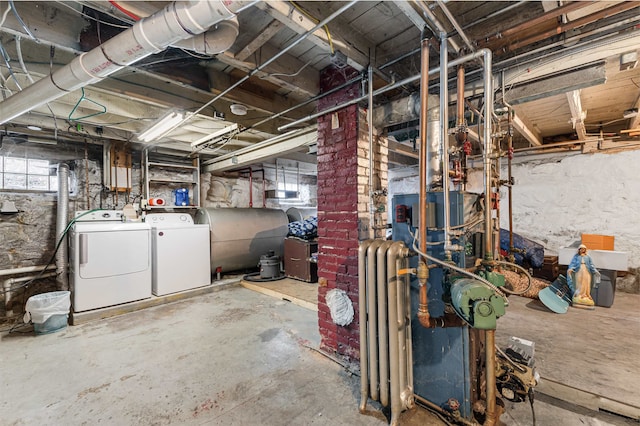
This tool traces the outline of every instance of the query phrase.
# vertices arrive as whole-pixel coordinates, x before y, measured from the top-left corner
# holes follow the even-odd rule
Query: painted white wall
[[[615,237],[615,251],[628,252],[630,268],[640,267],[640,178],[637,165],[640,161],[640,151],[627,151],[614,154],[580,154],[558,158],[514,162],[511,170],[516,183],[513,189],[513,214],[514,232],[542,244],[550,254],[555,254],[558,250],[580,240],[582,233],[611,235]],[[404,177],[397,178],[397,172],[390,170],[390,193],[416,193],[418,189],[417,168],[414,175],[407,176],[406,169],[401,171]],[[469,176],[468,191],[478,193],[483,191],[483,174],[481,169],[473,169]],[[504,186],[501,191],[501,227],[508,229],[508,191]],[[506,162],[504,160],[501,175],[502,179],[507,179]]]

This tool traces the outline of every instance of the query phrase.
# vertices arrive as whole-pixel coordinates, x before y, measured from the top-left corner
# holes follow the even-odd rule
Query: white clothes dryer
[[[79,312],[111,306],[151,297],[151,229],[147,223],[137,222],[122,222],[122,211],[102,210],[91,212],[76,212],[77,220],[70,231],[70,281],[73,297],[73,311]]]

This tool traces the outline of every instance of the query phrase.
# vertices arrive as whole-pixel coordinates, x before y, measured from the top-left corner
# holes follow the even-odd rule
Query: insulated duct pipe
[[[240,0],[215,0],[217,1],[173,2],[160,11],[135,23],[131,28],[121,33],[88,52],[83,53],[68,64],[56,71],[47,78],[42,79],[0,103],[0,125],[33,109],[87,85],[96,83],[113,73],[150,55],[159,52],[181,40],[187,39],[204,32],[209,28],[219,22],[234,17],[235,13],[251,2]]]
[[[237,17],[234,17],[215,24],[211,29],[203,33],[177,42],[171,45],[171,47],[181,48],[205,55],[215,55],[226,51],[233,45],[239,33],[239,25]]]
[[[57,281],[58,290],[65,291],[69,291],[69,285],[67,273],[67,265],[68,251],[66,229],[68,221],[69,199],[69,165],[62,163],[58,165],[57,175],[58,179],[57,209],[56,218],[56,238],[53,246],[58,248],[55,254]]]
[[[180,40],[170,46],[188,50],[201,54],[208,55],[213,55],[221,53],[229,49],[235,41],[239,33],[239,24],[236,16],[228,20],[221,21],[213,26],[205,32],[184,40]],[[136,21],[149,16],[155,12],[146,9],[144,3],[142,8],[138,8],[136,2],[127,3],[119,2],[111,1],[110,3],[128,16]]]

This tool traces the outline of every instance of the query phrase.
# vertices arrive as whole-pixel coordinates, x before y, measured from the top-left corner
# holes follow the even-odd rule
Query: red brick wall
[[[319,244],[318,265],[319,285],[318,308],[318,320],[321,337],[321,348],[327,352],[340,354],[353,359],[359,359],[358,305],[358,278],[357,274],[358,248],[358,145],[359,117],[357,104],[318,118],[318,240]],[[345,327],[334,324],[325,300],[326,292],[335,288],[344,290],[349,296],[354,306],[355,316],[354,321]],[[320,85],[323,92],[342,84],[358,74],[355,70],[348,68],[340,70],[329,67],[322,72]],[[359,82],[319,100],[319,111],[360,96]]]

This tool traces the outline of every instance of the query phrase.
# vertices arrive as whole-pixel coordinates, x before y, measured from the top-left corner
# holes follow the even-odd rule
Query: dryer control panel
[[[152,214],[146,214],[146,222],[151,224],[152,226],[157,225],[169,224],[174,225],[178,224],[189,225],[193,225],[194,221],[190,215],[185,213],[156,213]]]
[[[93,211],[89,210],[82,211],[75,211],[75,222],[111,221],[123,221],[123,210],[97,210]]]

